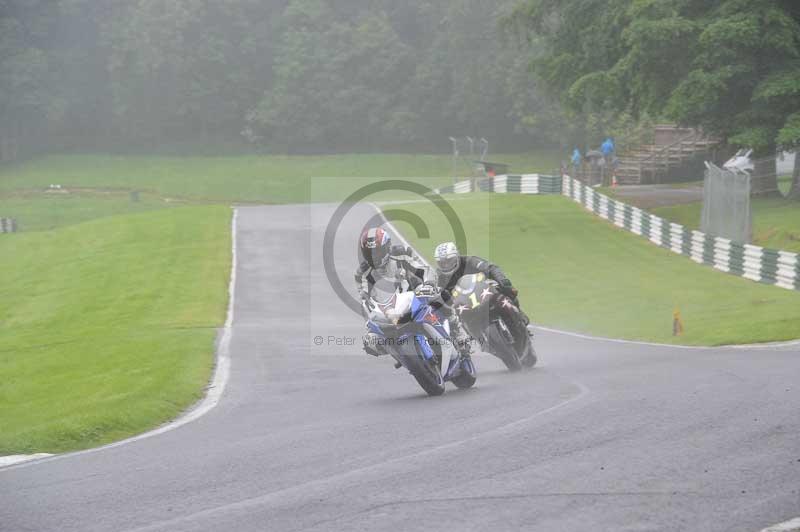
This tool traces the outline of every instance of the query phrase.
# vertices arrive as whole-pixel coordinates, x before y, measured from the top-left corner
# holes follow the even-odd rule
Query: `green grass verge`
[[[753,243],[768,248],[800,252],[800,202],[777,198],[755,198],[751,201],[753,222]],[[666,219],[693,229],[699,229],[702,210],[702,203],[697,202],[686,204],[652,209],[653,213]]]
[[[145,430],[175,416],[201,396],[212,365],[215,328],[223,321],[230,261],[229,208],[215,206],[184,207],[185,200],[246,201],[273,203],[327,201],[343,198],[357,188],[376,181],[371,176],[410,178],[437,176],[416,180],[434,188],[451,182],[449,156],[353,155],[322,157],[120,157],[98,156],[52,156],[0,169],[0,216],[17,218],[20,234],[0,236],[0,249],[5,274],[0,277],[0,403],[0,454],[65,451],[105,444]],[[528,154],[498,159],[526,171],[547,171],[557,159],[547,154]],[[64,186],[65,190],[44,192],[52,183]],[[127,190],[145,191],[134,202]]]
[[[170,203],[150,194],[140,194],[137,202],[133,201],[127,192],[77,192],[68,193],[30,191],[22,193],[10,193],[0,194],[0,216],[13,218],[17,220],[18,231],[23,232],[50,230],[91,220],[129,213],[146,212],[181,205],[181,203]]]
[[[520,290],[523,304],[537,323],[569,330],[615,338],[696,345],[716,345],[787,340],[800,337],[800,293],[755,283],[702,266],[650,243],[586,212],[578,205],[560,196],[485,195],[450,203],[460,215],[471,243],[471,252],[494,261],[503,267]],[[430,260],[435,242],[453,239],[449,226],[426,204],[415,203],[402,206],[424,217],[431,231],[431,239],[411,239]],[[678,338],[672,336],[672,320],[675,307],[681,311],[686,333]],[[398,223],[409,237],[414,232]]]
[[[116,188],[147,190],[162,196],[275,203],[300,203],[325,195],[328,200],[343,199],[342,182],[352,178],[375,177],[432,177],[428,184],[434,187],[452,182],[452,160],[448,155],[352,154],[325,156],[143,157],[94,155],[48,156],[0,170],[0,192],[27,189],[42,189],[52,184],[93,189]],[[511,164],[514,172],[551,172],[558,167],[558,152],[542,150],[523,154],[495,154],[490,159]],[[458,170],[463,173],[468,169],[463,164]]]
[[[5,272],[0,278],[0,424],[0,454],[67,451],[104,444],[143,431],[172,418],[201,397],[212,367],[215,330],[224,320],[230,264],[230,208],[217,206],[160,209],[145,213],[116,215],[77,224],[83,214],[72,213],[61,221],[72,223],[54,230],[0,236],[0,254]],[[29,210],[46,210],[46,206],[34,205]],[[93,208],[105,212],[107,205]],[[54,222],[42,222],[42,229]]]
[[[782,195],[786,196],[790,192],[792,181],[792,175],[783,175],[777,177],[778,185],[779,189]]]

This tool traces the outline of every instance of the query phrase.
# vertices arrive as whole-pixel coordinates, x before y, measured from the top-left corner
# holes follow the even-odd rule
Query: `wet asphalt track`
[[[355,346],[314,346],[314,336],[350,338],[357,343],[363,323],[332,295],[319,263],[320,237],[332,208],[301,206],[240,208],[239,213],[239,257],[230,381],[219,405],[201,419],[161,435],[113,448],[0,470],[0,531],[103,531],[496,530],[636,530],[752,531],[800,515],[800,348],[693,350],[598,341],[542,332],[537,339],[542,364],[531,372],[511,375],[490,355],[476,356],[479,378],[476,388],[428,399],[409,375],[393,369],[390,360],[368,358]],[[336,249],[345,285],[349,290],[355,254],[353,240],[362,219],[373,214],[366,206],[345,221]]]

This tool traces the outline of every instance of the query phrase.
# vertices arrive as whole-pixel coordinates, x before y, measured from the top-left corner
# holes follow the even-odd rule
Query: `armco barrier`
[[[536,174],[520,175],[504,175],[477,180],[462,181],[435,191],[440,194],[457,193],[468,193],[476,191],[499,193],[543,194],[562,194],[581,204],[591,212],[672,252],[686,256],[698,263],[711,266],[719,270],[755,281],[787,289],[800,291],[800,254],[769,249],[747,244],[742,244],[689,229],[604,195],[568,176],[548,176]]]
[[[525,175],[504,175],[476,180],[466,180],[436,190],[437,193],[442,194],[454,193],[458,194],[478,191],[500,193],[543,194],[562,194],[562,178],[558,176],[550,176],[535,174],[527,174]]]
[[[564,176],[562,193],[579,203],[592,212],[622,228],[648,239],[655,244],[686,256],[699,263],[711,266],[719,270],[759,282],[793,290],[800,290],[800,254],[769,249],[735,242],[689,229],[599,193],[575,179]]]

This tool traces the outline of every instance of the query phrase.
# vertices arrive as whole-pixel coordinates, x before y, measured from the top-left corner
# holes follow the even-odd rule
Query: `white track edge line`
[[[211,380],[207,386],[205,397],[176,419],[150,431],[122,440],[95,448],[61,454],[52,455],[46,454],[30,455],[15,461],[11,464],[3,464],[0,456],[0,472],[52,461],[69,457],[73,457],[110,449],[159,435],[178,428],[194,421],[211,411],[219,402],[228,382],[230,374],[230,345],[233,333],[237,263],[237,231],[238,211],[234,206],[231,222],[231,243],[232,251],[231,272],[228,290],[229,297],[226,320],[216,350],[215,369]]]
[[[795,531],[800,530],[800,517],[765,528],[760,532],[791,532]]]
[[[800,347],[800,340],[794,340],[783,342],[776,342],[756,344],[735,344],[715,346],[695,346],[676,344],[670,344],[600,337],[536,325],[535,328],[548,332],[590,340],[604,342],[646,346],[694,350],[713,350],[744,349],[765,350],[796,346]]]
[[[603,342],[637,345],[656,347],[664,347],[689,350],[711,350],[734,349],[776,349],[778,348],[800,346],[800,339],[791,341],[756,344],[746,344],[715,346],[692,346],[676,344],[669,344],[630,340],[617,339],[587,335],[538,325],[533,325],[534,329],[537,329],[552,333],[575,337],[588,340]],[[415,250],[420,259],[429,268],[433,267],[408,241],[402,234],[384,215],[379,205],[375,203],[369,203],[382,217],[385,223],[392,232],[396,234],[403,244],[407,247]]]
[[[23,455],[12,455],[0,456],[0,469],[8,467],[30,461],[37,460],[48,457],[53,456],[53,454],[47,453],[35,453],[37,454]]]

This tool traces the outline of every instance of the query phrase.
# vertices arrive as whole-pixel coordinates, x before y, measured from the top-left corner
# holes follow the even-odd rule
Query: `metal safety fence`
[[[792,290],[800,290],[800,254],[770,249],[738,242],[689,229],[604,195],[568,176],[563,177],[563,194],[580,204],[588,210],[622,228],[647,239],[653,243],[674,252],[688,257],[698,263],[711,266],[718,270],[759,282]]]
[[[562,176],[551,176],[536,174],[526,174],[524,175],[503,175],[486,178],[461,181],[452,185],[438,189],[434,191],[440,194],[480,192],[507,193],[534,194],[561,194],[562,188]]]
[[[748,172],[732,169],[721,168],[711,163],[706,163],[703,194],[703,203],[700,228],[703,232],[732,240],[737,242],[750,243],[752,234],[751,189],[751,177]]]
[[[569,176],[548,176],[536,174],[517,176],[504,175],[486,179],[462,181],[435,191],[440,194],[458,194],[476,192],[535,194],[562,194],[579,203],[594,214],[611,222],[617,226],[645,238],[654,244],[721,271],[742,277],[750,280],[791,290],[800,290],[800,257],[797,253],[769,249],[703,233],[669,221],[627,204],[613,199]]]

